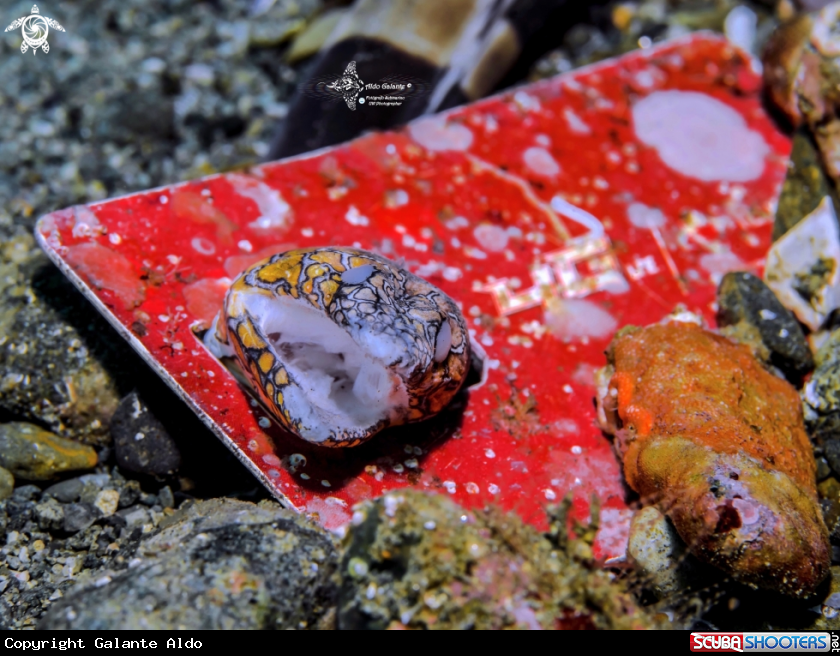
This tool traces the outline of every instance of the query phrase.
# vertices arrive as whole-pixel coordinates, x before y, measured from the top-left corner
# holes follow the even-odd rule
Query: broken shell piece
[[[833,204],[827,195],[817,208],[796,225],[774,244],[768,254],[764,280],[785,307],[794,312],[798,319],[813,331],[817,331],[831,312],[840,306],[840,236]]]
[[[840,53],[840,35],[837,31],[837,27],[840,22],[840,2],[833,2],[822,8],[816,16],[811,34],[811,41],[815,48],[823,55],[827,57],[837,57]]]
[[[275,255],[250,267],[234,282],[226,296],[223,309],[204,341],[216,355],[234,355],[261,399],[281,425],[307,441],[324,446],[356,446],[386,427],[426,419],[443,410],[463,384],[469,369],[470,345],[465,321],[455,302],[434,286],[381,256],[355,249],[330,247],[295,250]]]
[[[813,592],[829,572],[830,544],[817,497],[814,454],[803,424],[798,394],[790,384],[764,370],[746,346],[733,344],[726,338],[689,323],[672,322],[640,328],[625,327],[616,335],[607,351],[609,364],[597,374],[599,417],[603,430],[614,435],[628,485],[648,504],[655,504],[667,515],[692,554],[745,583],[804,598]]]
[[[805,13],[779,27],[769,38],[762,57],[764,82],[771,100],[785,113],[795,126],[803,119],[799,107],[796,87],[803,56],[813,24],[812,18]]]

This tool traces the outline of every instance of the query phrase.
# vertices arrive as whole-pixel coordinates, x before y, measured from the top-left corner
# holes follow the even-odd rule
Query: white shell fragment
[[[840,2],[832,2],[821,9],[817,15],[811,33],[811,41],[815,48],[823,55],[827,57],[837,57],[840,53],[840,35],[837,31],[837,26],[840,21]]]
[[[798,319],[813,331],[817,331],[832,311],[840,307],[840,236],[833,204],[829,197],[825,197],[817,208],[795,226],[773,245],[768,254],[765,272],[765,282],[775,293],[784,306],[794,312]]]

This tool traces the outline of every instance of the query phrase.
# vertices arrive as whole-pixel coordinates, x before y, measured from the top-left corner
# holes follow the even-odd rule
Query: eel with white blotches
[[[268,155],[269,161],[347,141],[367,130],[392,128],[421,115],[430,114],[478,99],[519,76],[542,54],[560,43],[563,33],[586,17],[592,5],[605,4],[604,0],[591,3],[576,3],[569,0],[359,0],[339,18],[309,69],[302,76],[304,81],[276,135]],[[353,111],[335,94],[316,93],[343,74],[351,62],[357,62],[352,72],[365,83],[376,83],[382,80],[412,81],[412,88],[401,93],[405,100],[400,106],[358,107]],[[359,85],[352,74],[346,79]]]

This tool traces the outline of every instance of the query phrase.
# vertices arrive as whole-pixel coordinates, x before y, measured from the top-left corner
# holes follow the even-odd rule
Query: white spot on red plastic
[[[765,166],[765,158],[771,150],[760,133],[750,129],[743,117],[732,107],[706,94],[689,91],[668,90],[655,92],[636,103],[632,110],[635,131],[641,141],[656,150],[667,166],[684,175],[706,181],[728,180],[742,182],[756,179],[761,176]]]
[[[549,177],[555,177],[560,171],[560,166],[556,161],[549,151],[541,147],[530,147],[523,152],[523,160],[525,164],[532,173],[542,176]]]
[[[429,117],[412,122],[408,127],[408,131],[413,140],[425,148],[432,151],[445,151],[449,150],[464,151],[470,147],[473,141],[473,134],[470,129],[460,123],[448,123],[444,117]]]
[[[212,241],[200,237],[196,237],[191,240],[190,244],[195,251],[203,255],[212,255],[216,253],[216,248]]]
[[[474,229],[473,234],[480,246],[487,251],[492,252],[498,252],[503,250],[507,245],[510,237],[504,228],[491,224],[484,223]]]
[[[345,215],[345,220],[352,225],[357,226],[365,226],[369,225],[369,218],[361,214],[355,206],[351,205],[346,214]]]
[[[650,229],[665,226],[665,218],[661,210],[647,206],[641,203],[631,203],[627,209],[627,216],[633,226],[640,228]]]
[[[571,131],[577,134],[587,135],[592,133],[591,128],[570,108],[566,108],[563,113],[564,118]]]

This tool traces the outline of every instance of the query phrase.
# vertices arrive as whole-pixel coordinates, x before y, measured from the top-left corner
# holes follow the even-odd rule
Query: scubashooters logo
[[[428,84],[423,80],[401,75],[391,75],[372,83],[365,83],[357,72],[357,62],[351,61],[347,66],[343,74],[339,77],[331,76],[316,78],[299,87],[300,92],[308,96],[334,100],[343,100],[351,111],[355,111],[358,105],[400,107],[407,99],[424,95],[428,92]]]
[[[833,636],[826,632],[814,632],[808,633],[792,632],[760,633],[705,633],[693,632],[691,636],[690,648],[692,652],[792,652],[800,653],[805,652],[823,652],[834,651],[834,643]]]

